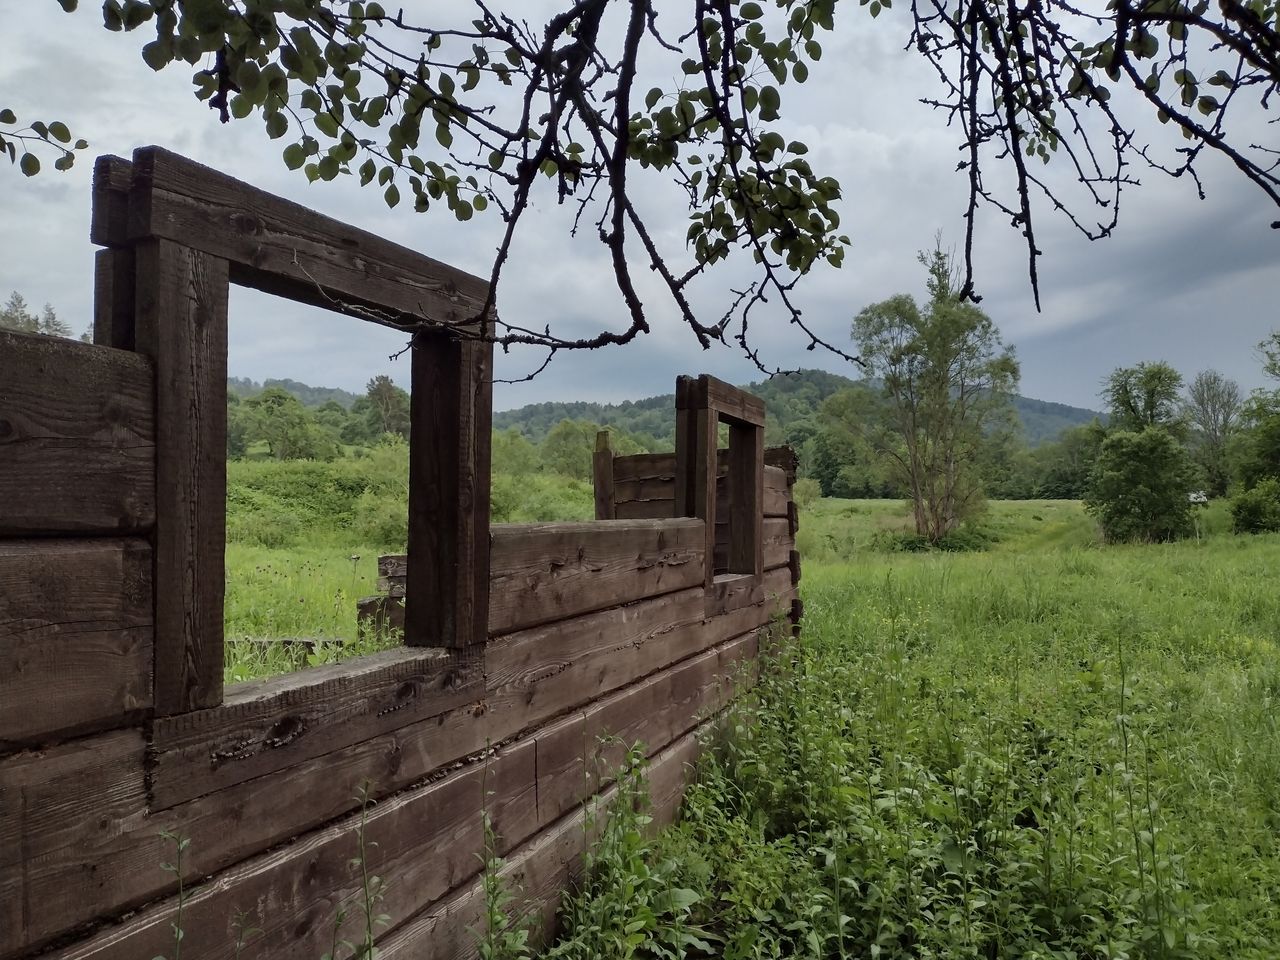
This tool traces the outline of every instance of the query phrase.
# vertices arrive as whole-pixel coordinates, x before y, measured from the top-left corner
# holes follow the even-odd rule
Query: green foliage
[[[804,511],[822,497],[822,490],[818,481],[808,478],[798,478],[792,488],[792,497],[798,508]]]
[[[1168,364],[1163,362],[1142,362],[1131,368],[1118,368],[1104,381],[1102,396],[1108,407],[1109,426],[1122,430],[1137,432],[1151,426],[1161,426],[1181,437],[1184,428],[1180,395],[1183,384],[1182,376]]]
[[[1232,530],[1237,534],[1275,532],[1280,531],[1280,479],[1270,477],[1260,481],[1250,489],[1238,494],[1231,503]]]
[[[805,565],[805,633],[783,661],[766,664],[755,692],[722,723],[726,738],[703,759],[678,823],[641,848],[595,849],[616,882],[591,888],[566,909],[612,930],[634,930],[640,957],[737,958],[1118,958],[1270,958],[1280,934],[1280,912],[1270,895],[1280,882],[1279,744],[1274,735],[1274,699],[1280,680],[1274,631],[1280,608],[1272,578],[1280,537],[1089,549],[1044,537],[1034,516],[1056,510],[1055,530],[1084,531],[1076,504],[1010,504],[1020,532],[986,553],[952,556],[861,553],[847,563]],[[653,875],[689,904],[684,911],[654,909]],[[693,931],[708,947],[664,952],[677,929]],[[826,533],[832,501],[824,501],[802,526]],[[612,943],[593,956],[629,955]]]
[[[1086,508],[1098,520],[1104,536],[1110,542],[1144,541],[1149,542],[1172,540],[1188,535],[1192,529],[1192,507],[1188,499],[1194,483],[1193,467],[1185,447],[1164,426],[1149,426],[1139,431],[1112,430],[1102,444],[1091,478]]]
[[[864,361],[882,381],[878,395],[869,394],[861,412],[847,423],[895,474],[914,504],[916,534],[937,544],[979,508],[982,500],[978,465],[984,449],[1012,418],[1011,396],[1020,372],[1011,350],[1004,345],[993,322],[974,305],[960,299],[949,256],[938,248],[918,256],[927,271],[928,305],[922,310],[910,296],[900,295],[863,309],[854,320],[853,335]]]

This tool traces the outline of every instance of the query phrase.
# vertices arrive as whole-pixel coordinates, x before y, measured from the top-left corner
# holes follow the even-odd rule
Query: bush
[[[1091,478],[1089,494],[1085,499],[1086,510],[1098,520],[1104,537],[1109,542],[1143,541],[1148,542],[1173,540],[1188,535],[1193,529],[1192,509],[1188,496],[1193,484],[1193,470],[1188,451],[1167,429],[1152,425],[1138,432],[1121,430],[1111,432],[1103,442]]]
[[[1235,534],[1273,532],[1280,531],[1280,479],[1270,477],[1260,482],[1250,490],[1243,492],[1233,499],[1231,504],[1232,530]]]
[[[799,478],[795,483],[792,489],[793,500],[799,508],[804,509],[808,507],[822,496],[821,486],[817,480],[810,478]]]

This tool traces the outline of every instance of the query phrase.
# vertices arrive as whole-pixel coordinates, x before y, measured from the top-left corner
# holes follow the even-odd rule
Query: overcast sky
[[[1263,385],[1252,346],[1280,323],[1280,232],[1267,228],[1278,212],[1226,164],[1207,156],[1202,172],[1208,199],[1199,202],[1191,184],[1144,173],[1144,186],[1125,195],[1121,227],[1114,238],[1090,244],[1044,210],[1039,227],[1043,312],[1036,313],[1027,279],[1025,245],[1000,217],[987,216],[978,241],[981,302],[1021,358],[1023,395],[1096,408],[1099,381],[1116,366],[1164,358],[1188,376],[1215,367],[1248,388]],[[487,275],[501,221],[491,214],[458,225],[445,212],[415,215],[407,204],[393,211],[349,177],[311,186],[279,160],[284,142],[269,142],[256,119],[224,125],[191,94],[183,64],[154,75],[138,57],[145,36],[106,33],[93,2],[69,17],[51,0],[22,0],[21,27],[0,34],[0,104],[28,117],[63,120],[92,145],[71,171],[24,179],[15,169],[0,170],[0,298],[16,288],[36,307],[47,302],[78,330],[90,324],[94,249],[88,240],[92,159],[97,154],[129,155],[138,145],[157,144],[472,272]],[[843,183],[842,228],[855,241],[842,270],[819,270],[804,281],[801,299],[808,319],[830,340],[846,346],[851,317],[863,306],[902,291],[922,296],[923,278],[914,256],[941,229],[948,244],[962,239],[966,180],[956,171],[957,135],[916,99],[939,93],[923,64],[901,50],[906,34],[901,12],[873,21],[864,15],[848,16],[807,84],[783,89],[788,136],[810,143],[812,165]],[[395,332],[233,288],[229,372],[258,380],[277,377],[361,391],[369,377],[386,371],[407,387],[408,362],[388,360],[404,343]],[[627,347],[559,357],[535,382],[495,388],[498,410],[544,400],[619,400],[669,392],[678,373],[710,372],[738,383],[759,378],[751,364],[726,346],[704,353],[673,317],[657,286],[642,286],[654,333]],[[560,334],[626,328],[627,320],[601,247],[592,239],[569,241],[563,212],[542,203],[513,254],[497,304],[502,317],[536,329],[548,323]],[[803,351],[783,328],[760,335],[766,360],[781,366],[814,366],[856,376],[839,358]],[[653,216],[667,238],[683,236],[685,212],[656,191]],[[697,295],[710,320],[719,315],[727,290],[744,279],[730,270]],[[499,376],[519,376],[541,361],[541,355],[515,351],[499,360]],[[1275,130],[1260,123],[1254,140],[1276,143]]]

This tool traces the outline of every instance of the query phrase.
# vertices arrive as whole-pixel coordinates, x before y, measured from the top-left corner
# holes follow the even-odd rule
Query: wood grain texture
[[[137,349],[154,360],[156,381],[156,483],[155,566],[156,627],[155,706],[158,714],[167,715],[215,706],[221,701],[223,672],[223,613],[226,493],[227,261],[163,240],[149,240],[137,245]]]
[[[787,565],[790,561],[790,555],[796,542],[791,536],[787,519],[777,517],[764,518],[762,525],[763,549],[762,563],[765,570]],[[717,530],[716,557],[717,568],[727,568],[728,539],[727,541],[727,528]]]
[[[680,515],[673,503],[676,492],[676,483],[674,477],[662,476],[646,476],[614,481],[615,498],[621,510],[625,504],[661,501],[665,515]],[[790,491],[784,470],[776,467],[766,466],[763,471],[763,506],[765,516],[785,516]],[[717,483],[717,501],[721,508],[721,515],[728,505],[728,456],[720,459]]]
[[[677,470],[677,453],[651,453],[619,456],[615,458],[615,483],[621,483],[628,480],[656,478],[675,478]],[[795,470],[795,455],[789,446],[765,448],[765,467],[775,467],[783,471],[784,477]],[[717,453],[722,462],[727,455],[727,451],[722,448]]]
[[[0,331],[0,504],[0,535],[63,533],[133,533],[149,530],[155,518],[155,426],[152,363],[133,354],[57,338]]]
[[[585,810],[580,808],[557,821],[506,858],[500,875],[508,889],[519,889],[523,907],[540,917],[538,943],[546,943],[555,935],[554,915],[564,890],[569,889],[579,876],[586,845],[592,842],[601,817],[617,794],[612,787],[602,793],[596,816],[588,822]],[[458,891],[424,911],[385,938],[380,945],[381,960],[472,960],[479,955],[473,930],[483,927],[484,889],[478,882]],[[651,761],[647,775],[656,801],[652,810],[655,829],[673,818],[688,766],[700,755],[703,730],[697,728],[660,752]]]
[[[159,148],[149,146],[135,151],[133,185],[129,203],[130,239],[160,237],[184,243],[230,262],[234,282],[338,312],[370,311],[386,321],[429,321],[453,326],[474,324],[488,294],[486,281],[372,234],[335,220]]]
[[[712,409],[723,418],[741,423],[760,427],[764,426],[766,413],[764,401],[741,389],[704,373],[692,385],[687,403],[695,409]]]
[[[98,874],[98,858],[109,851],[115,837],[109,825],[137,819],[145,802],[144,765],[145,743],[140,729],[128,729],[99,735],[44,750],[34,750],[0,760],[0,957],[8,958],[38,945],[89,918],[112,911],[117,901],[110,880]],[[55,886],[44,883],[44,872],[51,861],[63,864]]]
[[[99,250],[95,255],[93,335],[94,344],[132,351],[135,347],[135,287],[136,265],[133,250],[126,248]]]
[[[727,555],[727,570],[731,573],[749,574],[758,578],[763,572],[763,541],[764,497],[763,426],[733,423],[730,427],[730,441],[727,476],[729,535]]]
[[[412,351],[412,373],[408,543],[405,642],[412,646],[467,647],[485,642],[489,609],[489,555],[492,344],[465,342],[445,335],[417,336]]]
[[[0,753],[24,744],[43,743],[74,733],[124,724],[140,717],[151,707],[150,670],[153,641],[151,588],[151,551],[145,541],[130,539],[49,539],[41,540],[0,540]]]
[[[701,579],[703,527],[697,520],[677,519],[661,521],[611,521],[493,526],[492,533],[489,631],[491,636],[685,588]]]
[[[484,683],[478,663],[442,650],[398,649],[368,655],[349,662],[243,684],[229,690],[224,704],[212,709],[157,720],[153,726],[150,754],[152,810],[159,810],[432,717],[481,697]]]
[[[133,164],[128,160],[114,155],[103,155],[96,159],[93,172],[91,202],[90,240],[93,244],[110,247],[126,247],[129,243],[128,228],[129,224],[128,203],[133,177]]]
[[[615,519],[615,498],[613,484],[613,461],[614,455],[610,445],[610,435],[608,431],[598,431],[596,438],[596,445],[593,454],[593,486],[595,509],[595,519],[600,520]]]
[[[385,895],[377,907],[394,926],[478,873],[484,843],[481,812],[487,802],[503,850],[513,846],[537,830],[535,743],[526,740],[498,753],[487,763],[473,764],[432,783],[402,793],[369,808],[363,822],[367,867],[385,882]],[[189,960],[224,958],[233,941],[230,925],[237,911],[243,911],[261,931],[241,954],[247,960],[314,960],[328,947],[338,904],[353,903],[361,882],[350,861],[358,854],[358,814],[236,866],[191,891],[183,910],[183,956]],[[171,952],[176,903],[172,897],[79,944],[49,953],[47,957],[135,960]],[[353,908],[340,934],[357,942],[363,929],[358,909]]]

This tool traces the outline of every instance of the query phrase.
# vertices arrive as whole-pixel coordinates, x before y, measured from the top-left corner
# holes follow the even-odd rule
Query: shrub
[[[1248,533],[1276,532],[1280,530],[1280,479],[1269,478],[1259,482],[1252,489],[1239,494],[1231,502],[1232,531],[1237,534]]]
[[[795,483],[792,489],[793,500],[799,508],[804,509],[808,507],[822,496],[821,486],[817,480],[810,478],[800,478]]]
[[[1189,534],[1193,527],[1192,508],[1187,496],[1193,485],[1192,464],[1186,448],[1163,426],[1151,426],[1138,431],[1117,430],[1108,435],[1102,445],[1091,477],[1089,493],[1085,501],[1087,511],[1097,519],[1106,540],[1112,542],[1139,541],[1149,542],[1173,540]]]

